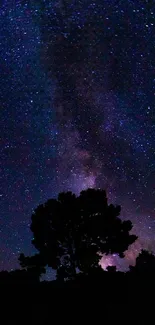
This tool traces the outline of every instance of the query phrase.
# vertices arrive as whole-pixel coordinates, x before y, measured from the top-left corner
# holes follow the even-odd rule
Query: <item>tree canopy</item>
[[[51,199],[37,207],[32,215],[31,230],[33,234],[33,238],[32,242],[39,253],[31,257],[25,257],[23,253],[19,259],[22,267],[30,267],[34,266],[41,267],[49,266],[56,270],[58,279],[73,278],[76,274],[77,270],[86,273],[92,268],[97,267],[100,257],[98,253],[107,254],[117,253],[120,257],[124,257],[124,253],[128,248],[137,239],[136,235],[130,234],[132,227],[131,221],[122,221],[119,217],[121,209],[120,206],[108,205],[106,194],[104,190],[89,189],[81,192],[79,196],[75,196],[72,192],[60,193],[57,199]]]

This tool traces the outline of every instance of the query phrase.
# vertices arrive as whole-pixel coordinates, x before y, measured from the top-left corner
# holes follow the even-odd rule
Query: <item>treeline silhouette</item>
[[[154,293],[155,285],[155,256],[150,252],[143,250],[136,259],[135,266],[130,266],[128,272],[123,272],[117,271],[116,266],[108,266],[105,271],[98,265],[102,254],[117,254],[124,259],[124,254],[130,245],[136,241],[138,237],[130,233],[132,229],[132,224],[130,220],[124,221],[119,218],[121,209],[120,206],[108,205],[106,194],[104,190],[89,189],[81,192],[79,197],[70,192],[59,194],[57,199],[51,199],[37,207],[34,211],[31,218],[31,230],[33,234],[32,243],[39,252],[32,256],[26,256],[22,253],[19,257],[21,269],[15,270],[10,272],[6,271],[0,272],[0,285],[1,289],[8,290],[10,301],[13,301],[14,294],[18,292],[18,297],[17,299],[28,296],[27,304],[34,303],[39,306],[45,311],[44,309],[49,303],[60,308],[69,305],[65,308],[70,308],[73,302],[72,298],[76,296],[75,292],[80,292],[79,300],[82,308],[82,303],[84,296],[87,301],[99,301],[99,295],[103,303],[113,307],[119,304],[127,305],[135,300],[150,296],[151,292]],[[56,271],[56,279],[52,281],[41,281],[41,277],[46,271],[46,267],[50,267]],[[42,323],[39,319],[41,314],[38,310],[34,315],[33,323],[40,324],[45,323],[43,318]],[[56,294],[61,291],[57,289],[64,289],[59,296],[59,300],[56,299]],[[81,289],[73,292],[69,289]],[[92,291],[96,292],[95,297]],[[46,319],[47,324],[50,319]]]

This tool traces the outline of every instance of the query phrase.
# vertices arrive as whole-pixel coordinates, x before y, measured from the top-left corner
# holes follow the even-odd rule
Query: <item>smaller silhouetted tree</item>
[[[135,266],[130,266],[130,270],[131,272],[140,273],[155,273],[155,255],[154,255],[146,250],[142,250],[141,252],[136,259],[136,263]]]

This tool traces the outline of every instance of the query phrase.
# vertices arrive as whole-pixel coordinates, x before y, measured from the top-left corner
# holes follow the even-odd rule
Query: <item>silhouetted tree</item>
[[[44,267],[47,265],[57,270],[57,275],[58,279],[71,278],[75,277],[77,270],[87,273],[92,268],[97,267],[100,257],[98,252],[108,254],[118,253],[122,257],[130,244],[132,244],[138,237],[129,233],[132,228],[132,221],[123,221],[118,217],[121,210],[120,206],[108,205],[107,201],[106,192],[102,190],[89,189],[80,193],[78,198],[72,192],[62,193],[58,194],[58,199],[50,199],[44,204],[38,206],[32,215],[31,229],[33,233],[33,238],[32,243],[39,252],[38,256],[30,257],[20,256],[20,261],[22,266],[27,267],[35,264]]]
[[[155,273],[155,255],[154,255],[146,250],[142,250],[140,254],[138,255],[136,259],[136,263],[135,266],[130,266],[130,271],[133,272],[143,273],[147,272],[151,273]]]

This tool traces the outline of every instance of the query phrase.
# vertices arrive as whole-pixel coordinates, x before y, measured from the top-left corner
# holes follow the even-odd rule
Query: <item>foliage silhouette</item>
[[[142,250],[140,254],[138,255],[136,259],[136,263],[135,266],[130,266],[130,270],[131,272],[140,273],[154,273],[155,271],[155,255],[154,255],[146,250]]]
[[[57,270],[57,279],[61,280],[74,278],[78,270],[87,274],[91,268],[97,268],[100,257],[98,253],[112,254],[117,253],[120,257],[124,257],[124,253],[128,248],[138,237],[129,233],[132,228],[132,221],[122,221],[119,217],[121,209],[120,206],[108,205],[107,201],[106,192],[102,190],[89,189],[84,192],[83,190],[77,198],[72,192],[60,193],[57,199],[51,199],[37,207],[32,215],[31,231],[33,232],[33,238],[32,243],[40,253],[31,257],[25,257],[23,253],[19,258],[22,267],[31,267],[32,265],[44,270],[45,265]]]

